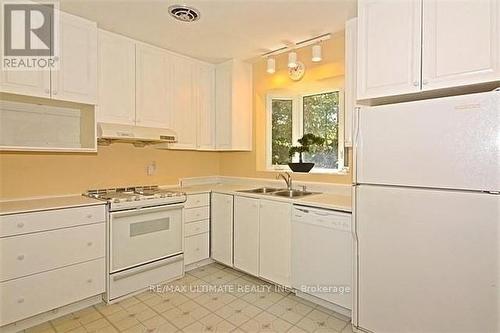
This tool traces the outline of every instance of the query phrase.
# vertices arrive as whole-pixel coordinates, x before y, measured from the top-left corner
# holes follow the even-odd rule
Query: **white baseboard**
[[[352,316],[351,310],[348,309],[330,302],[324,300],[309,294],[304,293],[298,290],[296,290],[296,296],[300,297],[313,303],[320,305],[341,315],[345,317],[344,319],[349,320],[351,320],[351,314]]]

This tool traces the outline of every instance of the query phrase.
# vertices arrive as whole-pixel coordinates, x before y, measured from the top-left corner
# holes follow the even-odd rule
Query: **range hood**
[[[101,145],[108,145],[114,142],[121,142],[132,143],[136,146],[142,147],[146,145],[165,143],[173,143],[177,142],[177,137],[175,132],[169,129],[136,126],[106,123],[98,123],[97,127],[98,139],[98,143]]]

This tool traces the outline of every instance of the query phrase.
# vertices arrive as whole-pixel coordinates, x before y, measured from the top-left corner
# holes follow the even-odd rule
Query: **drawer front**
[[[117,298],[142,289],[182,276],[183,272],[183,259],[182,255],[168,258],[145,265],[130,269],[117,273],[111,274],[110,279],[109,300],[113,300]]]
[[[204,207],[185,209],[184,212],[184,218],[186,223],[203,220],[205,219],[209,219],[210,215],[210,209],[209,205]]]
[[[103,293],[105,284],[105,259],[103,258],[84,263],[42,273],[22,278],[0,283],[0,293],[2,296],[0,300],[0,326],[4,325],[53,309],[96,295]]]
[[[106,212],[105,205],[100,205],[96,206],[92,206],[44,211],[21,214],[17,214],[0,216],[0,237],[10,236],[15,235],[34,232],[49,230],[86,224],[102,222],[106,221]]]
[[[0,251],[1,255],[0,268],[0,281],[3,281],[20,277],[90,260],[100,258],[105,256],[105,222],[95,224],[55,230],[0,239]]]
[[[198,207],[207,206],[210,204],[209,199],[209,193],[203,193],[201,194],[195,194],[189,195],[187,196],[187,200],[185,203],[185,208],[193,208]]]
[[[187,237],[203,233],[209,232],[209,221],[208,219],[206,220],[199,221],[188,223],[185,226],[185,230],[184,234],[186,238]]]
[[[186,266],[187,265],[205,259],[209,258],[209,233],[203,233],[205,234],[196,235],[185,238],[184,262]]]

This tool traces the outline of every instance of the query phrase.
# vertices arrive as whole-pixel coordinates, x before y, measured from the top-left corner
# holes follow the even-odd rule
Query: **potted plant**
[[[298,139],[298,143],[301,145],[296,146],[292,146],[289,150],[289,155],[290,159],[297,153],[299,153],[299,162],[297,163],[290,162],[288,164],[291,170],[295,172],[308,172],[314,167],[314,163],[303,163],[303,153],[310,152],[312,146],[321,145],[325,142],[324,138],[313,135],[315,134],[307,133],[309,134],[304,134],[302,138]]]

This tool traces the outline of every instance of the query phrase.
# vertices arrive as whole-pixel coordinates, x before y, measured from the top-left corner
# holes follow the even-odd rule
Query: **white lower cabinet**
[[[291,269],[291,203],[280,202],[239,196],[235,196],[234,201],[234,267],[255,276],[259,276],[280,285],[287,286],[291,285],[290,273]]]
[[[229,266],[233,266],[233,196],[231,195],[216,193],[212,193],[211,202],[211,257],[215,260]]]
[[[210,193],[203,193],[201,194],[191,194],[187,196],[187,200],[185,204],[184,215],[184,264],[187,265],[209,258],[210,254]]]
[[[259,276],[263,278],[284,286],[291,286],[291,270],[291,212],[292,204],[267,200],[260,200],[259,217],[260,215],[259,232],[260,247],[259,256]]]
[[[259,274],[259,199],[236,196],[234,200],[234,267],[253,275],[258,276]]]
[[[105,205],[59,209],[54,210],[1,216],[0,241],[0,326],[6,325],[98,295],[105,291]]]

